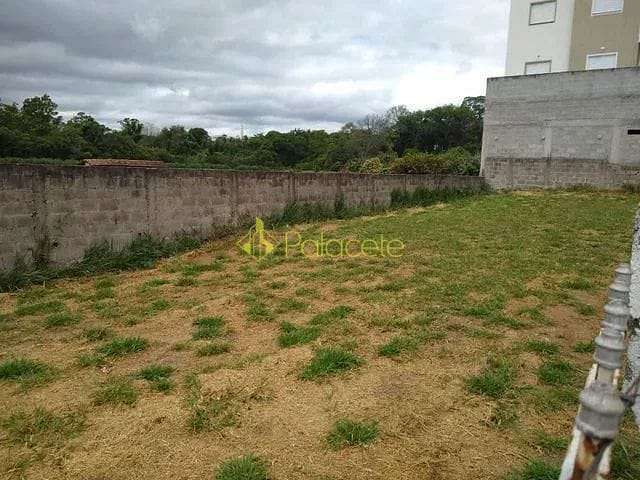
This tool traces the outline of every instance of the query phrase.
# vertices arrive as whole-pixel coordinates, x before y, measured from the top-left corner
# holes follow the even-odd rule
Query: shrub
[[[379,174],[388,173],[389,171],[390,165],[384,161],[384,159],[377,157],[372,157],[365,160],[360,164],[359,169],[359,173]]]
[[[433,154],[415,151],[407,151],[403,157],[395,160],[391,164],[389,169],[391,173],[400,174],[446,174],[475,175],[479,175],[480,164],[478,156],[470,153],[461,147],[456,147],[442,153]]]

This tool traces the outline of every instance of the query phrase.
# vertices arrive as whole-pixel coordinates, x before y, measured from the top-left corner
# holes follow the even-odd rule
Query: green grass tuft
[[[89,328],[84,331],[84,335],[87,340],[91,342],[95,342],[105,340],[114,336],[113,331],[107,328],[101,327],[96,328]]]
[[[96,349],[96,353],[109,357],[117,357],[140,352],[146,350],[150,343],[145,339],[138,337],[130,337],[128,338],[117,338],[108,343]]]
[[[625,435],[619,438],[614,447],[612,456],[611,471],[612,473],[611,477],[617,480],[637,480],[640,476],[640,440],[637,436],[637,429],[634,428],[635,432],[635,436],[629,435]]]
[[[557,480],[560,475],[560,468],[557,466],[541,460],[531,460],[521,469],[515,470],[506,476],[504,480]]]
[[[516,406],[511,402],[499,400],[496,405],[489,420],[490,425],[498,429],[503,430],[511,428],[517,424],[519,420],[518,412]]]
[[[576,369],[573,365],[565,361],[559,360],[552,361],[545,361],[539,368],[537,373],[539,381],[544,384],[556,386],[569,385],[573,383],[577,374]]]
[[[300,377],[305,380],[311,380],[324,377],[346,371],[355,368],[363,363],[362,359],[350,352],[338,347],[330,347],[318,350],[313,358],[301,373]]]
[[[560,349],[558,345],[544,340],[532,339],[525,341],[522,345],[522,347],[525,351],[537,353],[541,355],[548,356],[552,356],[558,354]]]
[[[82,367],[99,367],[105,365],[106,359],[104,355],[94,354],[82,354],[78,356],[78,364]]]
[[[169,378],[174,371],[174,368],[170,366],[153,364],[146,367],[140,370],[135,374],[136,378],[142,379],[150,382],[158,380],[162,378]]]
[[[574,345],[573,350],[574,352],[579,353],[594,353],[595,351],[595,343],[593,340],[586,342],[578,342]]]
[[[64,310],[64,304],[59,301],[49,301],[45,302],[36,303],[21,305],[16,308],[14,314],[18,317],[37,315],[60,313]]]
[[[218,431],[236,424],[236,414],[234,406],[234,396],[228,392],[222,395],[213,397],[202,394],[200,382],[196,374],[192,374],[187,377],[185,382],[187,390],[187,404],[190,410],[190,414],[187,421],[187,425],[190,431],[196,433],[200,433],[204,431]]]
[[[209,264],[201,264],[189,263],[185,264],[182,268],[182,275],[185,277],[191,277],[198,276],[205,272],[216,271],[220,271],[224,268],[224,264],[221,260],[216,260]]]
[[[98,290],[102,289],[106,289],[115,287],[115,282],[113,278],[108,277],[97,280],[95,283],[95,288]]]
[[[66,312],[49,315],[46,319],[45,324],[46,328],[52,328],[68,326],[79,323],[80,321],[80,316]]]
[[[179,278],[174,284],[175,286],[180,287],[192,287],[197,286],[199,282],[196,278],[183,276],[183,277]]]
[[[588,280],[583,278],[575,278],[560,282],[560,286],[563,288],[575,290],[582,290],[584,291],[591,290],[593,287],[592,283]]]
[[[170,392],[174,389],[174,385],[173,381],[169,378],[160,378],[151,382],[151,386],[153,390],[161,393],[165,393],[165,394]]]
[[[334,449],[339,449],[346,446],[363,446],[371,443],[379,436],[379,428],[377,422],[374,421],[360,422],[342,419],[337,421],[327,437],[327,443]]]
[[[14,445],[26,445],[30,447],[59,445],[81,432],[86,426],[84,413],[78,412],[69,412],[59,415],[41,408],[37,408],[31,412],[19,411],[0,421],[0,425],[7,434],[8,441]]]
[[[396,357],[408,352],[414,352],[418,350],[420,346],[420,342],[414,337],[406,335],[400,335],[394,337],[387,343],[379,347],[378,352],[379,356]]]
[[[347,318],[354,310],[352,307],[341,305],[330,310],[316,315],[311,319],[309,323],[316,326],[326,326],[331,324],[339,320]]]
[[[115,291],[112,288],[109,287],[105,288],[101,288],[97,289],[95,294],[92,296],[93,300],[98,301],[106,299],[112,299],[116,297]]]
[[[93,396],[95,405],[103,405],[108,404],[117,406],[120,405],[134,406],[138,397],[138,393],[137,391],[129,379],[123,378],[113,378],[102,384]]]
[[[538,431],[535,436],[534,445],[546,454],[557,454],[565,452],[568,448],[569,444],[569,439],[567,438],[554,436],[542,431]]]
[[[173,389],[174,385],[170,378],[169,378],[174,371],[174,367],[163,365],[150,365],[138,371],[135,375],[136,378],[145,380],[149,382],[153,390],[164,393],[168,393]]]
[[[247,317],[249,321],[256,322],[269,322],[274,320],[274,315],[266,304],[260,300],[256,298],[250,298],[247,302]]]
[[[225,461],[220,467],[216,473],[215,480],[269,480],[266,462],[251,453],[242,457]]]
[[[194,324],[197,328],[193,335],[193,339],[197,340],[202,339],[209,339],[216,338],[222,335],[222,331],[225,323],[223,316],[214,316],[212,317],[205,317],[197,319]]]
[[[514,330],[518,330],[526,328],[528,324],[517,319],[509,316],[504,315],[500,313],[495,313],[486,317],[485,322],[488,325],[501,326],[505,326],[509,328]]]
[[[211,342],[201,347],[196,351],[197,355],[201,357],[210,356],[214,356],[222,354],[227,353],[232,350],[232,344],[229,342],[219,341],[217,342]]]
[[[574,408],[578,405],[579,391],[577,388],[569,387],[538,387],[531,390],[530,393],[535,410],[541,413],[560,411],[569,408]]]
[[[306,311],[309,306],[309,304],[305,302],[292,298],[283,299],[277,309],[277,313],[298,312],[302,312]]]
[[[18,382],[24,388],[45,383],[51,380],[55,377],[55,370],[44,363],[23,358],[20,358],[3,361],[0,365],[0,380],[6,380]]]
[[[513,388],[513,384],[517,374],[516,368],[510,360],[506,358],[491,358],[487,366],[479,375],[470,377],[466,382],[467,389],[472,393],[479,394],[496,399],[503,397],[509,391]]]
[[[149,305],[145,308],[144,313],[148,316],[152,316],[157,314],[170,308],[171,304],[167,300],[163,299],[159,299],[154,301]]]
[[[306,344],[315,340],[319,337],[321,332],[319,327],[315,326],[300,326],[287,322],[285,322],[280,325],[281,332],[278,338],[278,343],[280,347],[285,348]]]

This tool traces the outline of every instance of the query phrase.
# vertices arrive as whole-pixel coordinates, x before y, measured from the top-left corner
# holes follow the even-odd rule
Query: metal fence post
[[[618,433],[621,421],[625,411],[625,407],[614,384],[600,381],[595,381],[583,390],[580,396],[580,408],[576,422],[576,427],[582,434],[582,440],[579,444],[571,480],[590,480],[596,478],[600,471],[600,464],[611,444],[615,439]]]
[[[601,330],[595,342],[594,364],[584,389],[580,396],[580,405],[573,434],[573,438],[563,464],[560,480],[594,480],[608,475],[610,471],[610,460],[612,444],[618,434],[625,407],[618,389],[619,380],[622,369],[627,336],[631,315],[629,305],[631,270],[628,264],[622,264],[616,269],[614,280],[608,291],[609,300],[604,309],[605,315],[601,325]]]

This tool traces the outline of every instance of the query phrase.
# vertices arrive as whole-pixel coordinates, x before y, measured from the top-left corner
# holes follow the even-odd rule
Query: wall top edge
[[[486,80],[490,83],[497,82],[515,81],[518,80],[526,79],[533,80],[554,77],[590,76],[619,75],[625,74],[634,73],[640,74],[640,66],[635,66],[633,67],[627,67],[611,69],[595,70],[585,70],[547,73],[543,74],[521,75],[504,76],[496,77],[491,77]]]
[[[394,178],[411,177],[464,178],[479,178],[481,177],[470,175],[434,174],[375,174],[371,173],[316,171],[299,171],[247,170],[223,170],[205,169],[149,168],[118,166],[106,166],[94,167],[79,165],[12,164],[0,164],[0,174],[11,171],[15,172],[34,173],[53,176],[58,175],[81,174],[129,174],[152,175],[163,177],[180,176],[184,175],[219,176],[245,175],[278,176],[286,175],[301,176],[313,175],[322,176],[353,177],[373,177]]]

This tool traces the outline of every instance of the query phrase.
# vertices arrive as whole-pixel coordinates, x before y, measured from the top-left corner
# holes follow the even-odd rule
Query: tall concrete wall
[[[53,246],[49,259],[55,264],[64,264],[81,258],[86,249],[95,243],[107,240],[117,248],[122,247],[139,235],[147,233],[163,238],[184,231],[204,236],[211,235],[220,227],[234,225],[256,216],[267,216],[277,212],[292,203],[332,204],[341,196],[348,206],[380,204],[389,204],[391,192],[396,189],[411,191],[418,187],[476,189],[484,185],[483,179],[475,177],[422,175],[375,175],[332,173],[246,172],[229,172],[202,170],[143,169],[116,167],[72,167],[0,165],[0,269],[10,269],[18,256],[30,261],[46,242]]]
[[[489,184],[497,188],[540,187],[561,187],[579,184],[586,184],[602,187],[618,187],[626,183],[640,183],[640,135],[629,134],[640,129],[640,68],[562,73],[488,79],[482,159],[482,172]]]

